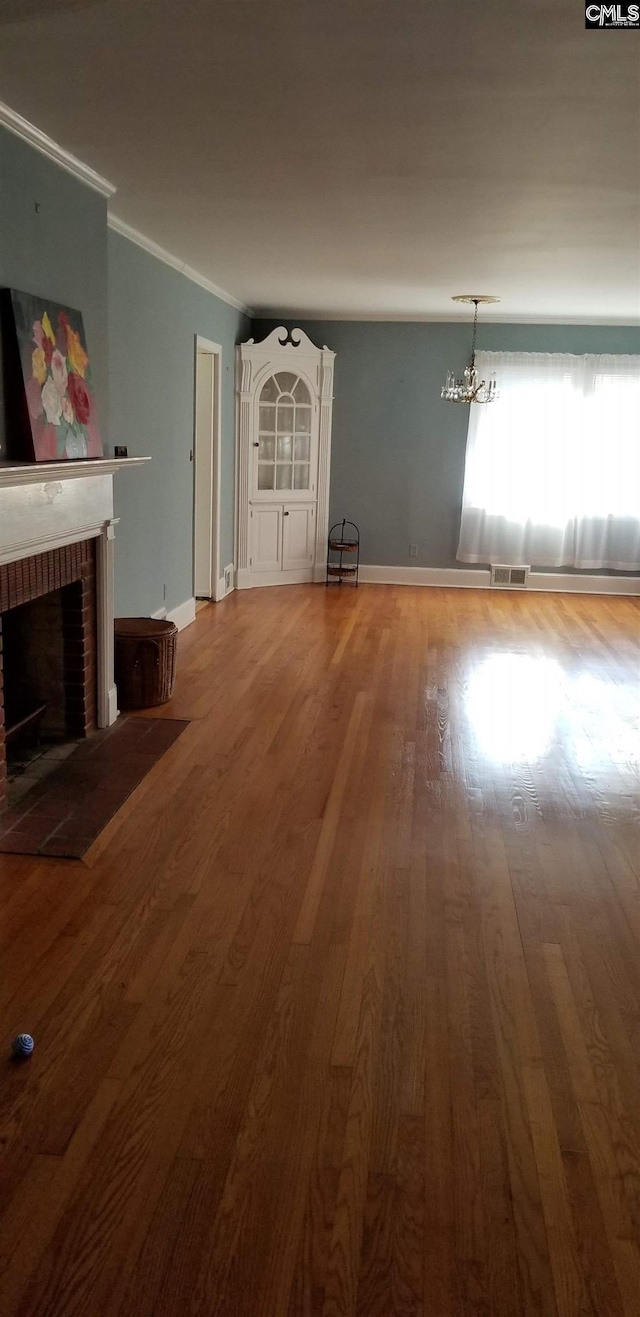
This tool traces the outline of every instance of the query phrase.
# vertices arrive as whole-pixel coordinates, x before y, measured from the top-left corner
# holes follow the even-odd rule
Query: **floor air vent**
[[[528,583],[529,566],[491,565],[491,586],[514,587],[526,587]]]

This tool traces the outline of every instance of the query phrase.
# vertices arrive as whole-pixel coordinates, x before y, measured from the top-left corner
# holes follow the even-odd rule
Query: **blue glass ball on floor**
[[[22,1058],[30,1056],[34,1048],[34,1040],[30,1034],[22,1033],[15,1037],[12,1043],[12,1051],[14,1056]]]

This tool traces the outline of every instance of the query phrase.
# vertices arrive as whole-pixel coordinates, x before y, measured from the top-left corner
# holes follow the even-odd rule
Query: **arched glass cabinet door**
[[[299,376],[292,372],[278,371],[267,379],[260,392],[259,401],[257,460],[254,469],[254,487],[257,494],[309,494],[314,485],[312,466],[312,404],[308,386]]]

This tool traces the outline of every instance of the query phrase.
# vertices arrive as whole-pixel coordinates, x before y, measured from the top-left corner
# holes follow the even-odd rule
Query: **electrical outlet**
[[[415,558],[418,554],[418,544],[410,544],[409,549],[409,556]]]

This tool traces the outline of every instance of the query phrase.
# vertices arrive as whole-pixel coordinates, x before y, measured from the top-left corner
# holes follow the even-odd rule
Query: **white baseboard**
[[[236,588],[235,583],[235,570],[233,564],[228,564],[224,571],[222,576],[218,579],[216,588],[215,599],[217,603],[229,594]],[[226,580],[230,576],[230,585],[226,587]]]
[[[624,577],[600,576],[591,574],[577,575],[562,573],[551,573],[529,572],[528,588],[547,592],[580,593],[627,596],[640,596],[640,577]]]
[[[172,622],[181,630],[185,628],[194,622],[196,614],[196,603],[195,598],[190,598],[179,605],[175,608],[168,611],[166,615],[167,619]]]
[[[314,581],[314,573],[312,568],[305,569],[292,569],[273,572],[259,572],[253,573],[249,570],[246,574],[249,580],[241,580],[241,573],[238,573],[237,589],[310,583]],[[242,578],[246,575],[242,573]]]
[[[431,568],[424,567],[382,566],[360,564],[359,570],[359,581],[363,583],[371,583],[438,587],[483,588],[489,585],[490,575],[489,570]]]
[[[523,587],[491,587],[489,569],[412,567],[394,566],[360,565],[359,580],[363,583],[442,587],[490,589],[499,590],[510,589],[523,593]],[[591,574],[577,575],[565,573],[552,573],[530,572],[526,589],[548,592],[581,593],[633,596],[640,595],[640,577],[621,577],[599,576]]]
[[[215,598],[216,602],[220,601],[235,590],[235,584],[232,583],[229,588],[225,588],[225,576],[223,576],[218,580]]]
[[[109,687],[107,701],[107,726],[111,726],[117,719],[119,712],[117,702],[117,689],[115,684]]]
[[[152,614],[151,616],[153,620],[165,620],[167,616],[167,612],[166,607],[162,607]]]

